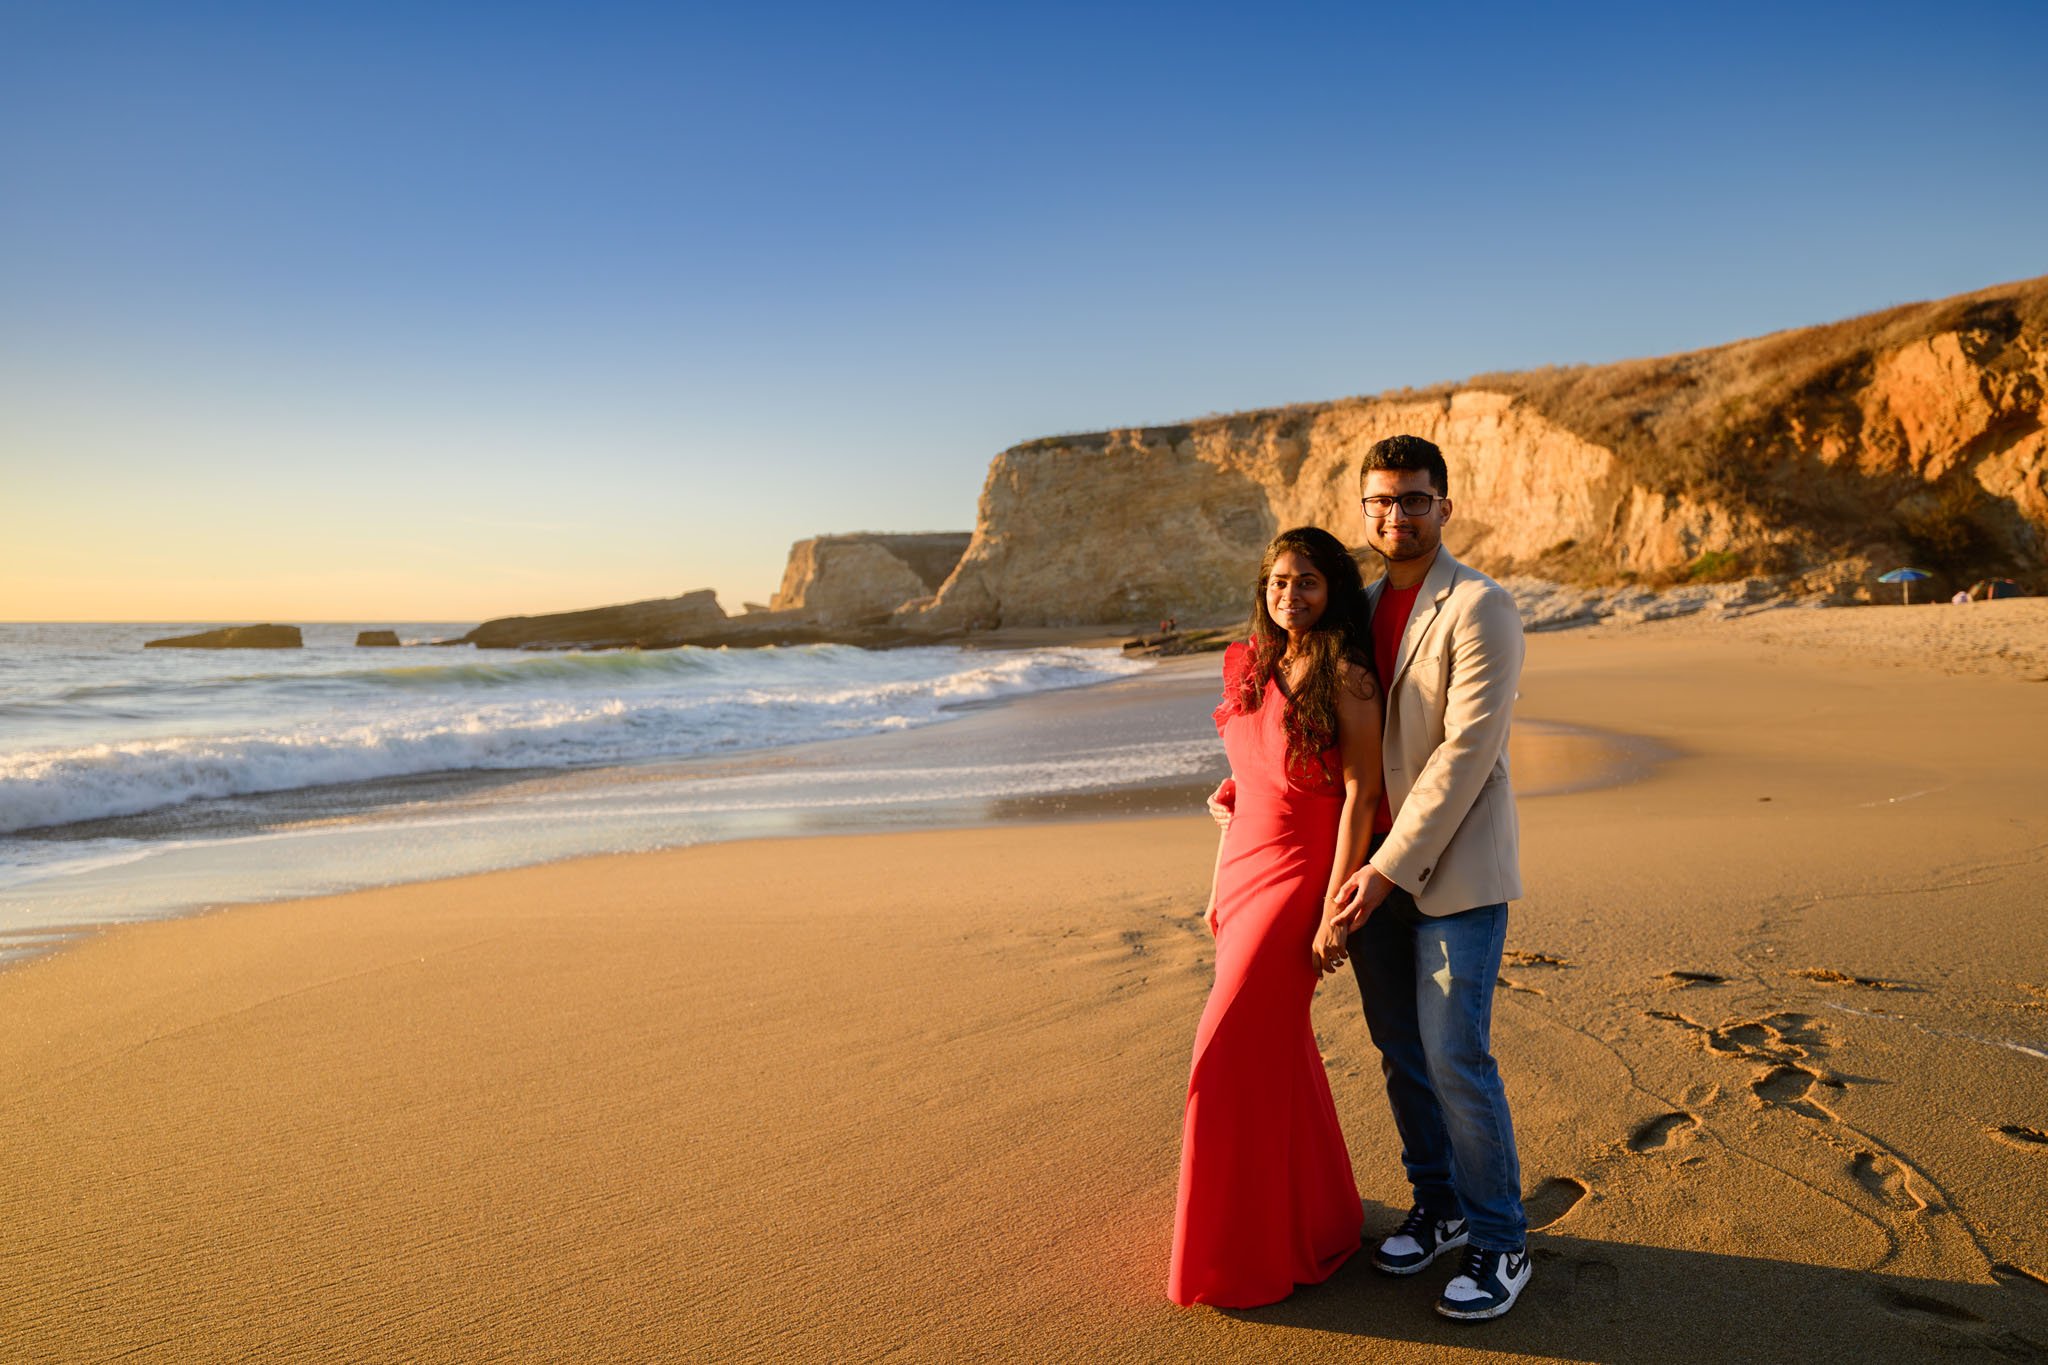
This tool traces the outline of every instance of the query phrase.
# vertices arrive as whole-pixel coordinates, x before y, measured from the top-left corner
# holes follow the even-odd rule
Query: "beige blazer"
[[[1506,590],[1439,547],[1407,623],[1391,679],[1381,679],[1386,699],[1382,765],[1394,828],[1369,860],[1374,867],[1413,895],[1421,912],[1436,917],[1514,899],[1522,894],[1518,856],[1518,823],[1509,778],[1507,750],[1511,713],[1524,656],[1523,626],[1515,602]],[[1368,600],[1376,609],[1385,579],[1368,588]]]

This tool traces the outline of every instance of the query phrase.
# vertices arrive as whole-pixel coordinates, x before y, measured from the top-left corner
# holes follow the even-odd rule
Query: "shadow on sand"
[[[1992,1283],[1957,1283],[1727,1255],[1620,1244],[1540,1232],[1531,1235],[1535,1276],[1514,1312],[1499,1321],[1471,1324],[1443,1320],[1432,1309],[1437,1294],[1454,1271],[1450,1256],[1413,1278],[1395,1278],[1372,1271],[1362,1251],[1324,1285],[1303,1287],[1281,1304],[1226,1314],[1241,1322],[1410,1345],[1389,1358],[1428,1357],[1434,1346],[1594,1362],[1853,1360],[1866,1362],[1974,1358],[2048,1362],[2048,1285],[2018,1267],[1998,1266]],[[1368,1241],[1398,1224],[1400,1212],[1367,1204]]]

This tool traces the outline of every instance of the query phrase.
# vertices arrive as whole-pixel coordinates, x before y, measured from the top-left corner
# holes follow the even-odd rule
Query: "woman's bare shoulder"
[[[1341,657],[1338,661],[1338,679],[1343,692],[1361,701],[1373,701],[1379,697],[1379,689],[1372,670],[1359,661]]]

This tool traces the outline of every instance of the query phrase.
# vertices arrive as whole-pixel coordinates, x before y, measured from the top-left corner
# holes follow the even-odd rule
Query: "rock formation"
[[[2048,376],[2048,278],[1669,358],[1484,377],[1462,385],[1025,443],[996,456],[983,489],[973,541],[934,599],[899,609],[898,622],[917,630],[1218,619],[1248,608],[1259,551],[1278,528],[1313,522],[1356,544],[1362,535],[1356,492],[1357,459],[1374,440],[1406,431],[1437,442],[1451,461],[1454,510],[1445,543],[1489,573],[1648,587],[1768,576],[1782,591],[1867,598],[1874,571],[1912,562],[1962,584],[1994,572],[2040,587],[2048,528],[2048,436],[2042,431]]]
[[[401,642],[396,632],[391,630],[369,630],[359,632],[355,643],[359,647],[399,647]]]
[[[484,622],[455,643],[470,643],[482,648],[594,648],[677,644],[692,636],[716,634],[726,627],[728,620],[711,589],[702,589],[674,597],[544,615],[498,618]]]
[[[930,598],[958,564],[972,537],[968,532],[912,534],[851,534],[822,536],[797,542],[791,547],[782,584],[769,606],[770,611],[792,613],[821,626],[843,626],[886,622],[892,613],[912,602]]]
[[[1647,591],[1684,586],[1670,610],[1740,610],[1780,596],[1869,601],[1877,571],[1909,564],[1932,571],[1937,599],[1982,577],[2014,578],[2034,593],[2048,587],[2048,277],[1671,357],[1479,377],[1465,384],[1029,442],[1000,453],[989,467],[973,533],[825,535],[795,544],[773,602],[729,618],[708,590],[657,601],[487,622],[457,642],[497,648],[787,644],[831,640],[876,645],[983,627],[1223,622],[1248,610],[1257,560],[1269,536],[1287,525],[1318,524],[1358,543],[1357,460],[1373,441],[1405,431],[1437,442],[1450,459],[1454,510],[1445,541],[1457,555],[1502,578],[1515,578],[1534,624],[1666,611]]]
[[[259,624],[247,626],[229,627],[183,636],[147,641],[144,648],[271,649],[304,647],[300,627],[274,624]]]

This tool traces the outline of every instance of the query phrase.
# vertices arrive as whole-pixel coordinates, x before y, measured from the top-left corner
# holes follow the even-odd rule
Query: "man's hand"
[[[1227,830],[1234,814],[1235,786],[1234,779],[1226,778],[1206,800],[1206,808],[1221,829]]]
[[[1397,886],[1369,862],[1352,874],[1333,897],[1337,921],[1348,931],[1363,923]]]

